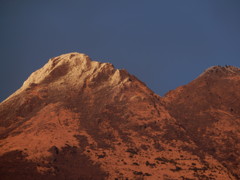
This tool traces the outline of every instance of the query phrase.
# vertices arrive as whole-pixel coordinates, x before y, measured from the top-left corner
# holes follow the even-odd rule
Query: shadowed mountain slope
[[[22,87],[7,99],[0,104],[0,178],[5,179],[62,179],[236,179],[239,174],[237,161],[239,149],[238,145],[233,143],[239,141],[238,130],[238,104],[231,101],[239,96],[238,91],[233,94],[234,88],[238,88],[238,69],[231,67],[223,69],[222,75],[211,75],[212,68],[188,85],[171,92],[166,97],[162,98],[155,94],[142,82],[126,71],[115,69],[112,64],[93,61],[86,55],[77,53],[69,53],[50,59],[46,65],[32,74],[24,83]],[[215,94],[224,92],[217,89],[221,86],[215,86],[214,95],[207,94],[208,90],[200,91],[200,87],[204,88],[205,78],[213,79],[209,83],[221,81],[226,77],[227,86],[231,86],[232,90],[228,87],[224,95],[225,100],[213,102],[216,98]],[[192,100],[187,100],[187,91]],[[195,101],[199,103],[192,107]],[[226,139],[231,139],[227,145]],[[231,76],[224,75],[232,72]],[[213,87],[206,84],[206,88]],[[229,159],[230,156],[236,159]],[[231,107],[227,106],[231,102]],[[202,112],[206,116],[201,116]]]

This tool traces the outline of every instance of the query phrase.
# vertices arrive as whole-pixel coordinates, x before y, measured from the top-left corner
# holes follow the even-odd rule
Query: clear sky
[[[79,52],[87,54],[93,59],[114,64],[116,68],[124,68],[144,82],[157,94],[163,95],[168,91],[191,81],[207,68],[214,65],[232,65],[240,67],[240,0],[101,0],[0,0],[0,93],[0,102],[17,90],[31,73],[45,64],[49,58],[70,52]]]

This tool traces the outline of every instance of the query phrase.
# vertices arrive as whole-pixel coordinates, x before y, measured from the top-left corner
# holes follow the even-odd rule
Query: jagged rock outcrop
[[[21,88],[0,104],[0,176],[4,179],[61,179],[237,179],[239,174],[237,161],[239,150],[238,145],[232,145],[239,140],[238,127],[238,104],[230,100],[238,98],[240,94],[233,90],[238,87],[238,69],[231,67],[225,68],[221,74],[231,70],[231,76],[221,75],[212,75],[210,71],[215,71],[214,67],[188,85],[171,92],[164,98],[158,96],[142,82],[126,71],[115,69],[112,64],[93,61],[86,55],[77,53],[70,53],[53,58],[42,68],[35,72],[26,80]],[[225,86],[225,78],[227,85],[232,87],[224,91],[224,100],[214,101],[221,92],[220,85]],[[208,89],[213,87],[214,95],[209,94]],[[220,120],[215,121],[212,116]],[[232,102],[231,108],[227,106]],[[190,100],[186,99],[189,94]],[[233,159],[229,159],[230,155]]]

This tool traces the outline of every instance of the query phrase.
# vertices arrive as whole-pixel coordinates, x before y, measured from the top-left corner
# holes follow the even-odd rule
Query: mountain
[[[239,129],[240,125],[240,100],[239,102],[240,94],[240,69],[232,66],[220,67],[222,66],[217,66],[208,69],[196,79],[190,83],[168,93],[165,97],[168,111],[184,128],[188,133],[193,141],[205,152],[211,155],[227,168],[231,174],[240,179],[240,133]]]
[[[209,69],[189,84],[172,91],[163,97],[158,96],[143,83],[125,70],[116,70],[112,64],[93,61],[86,55],[77,53],[69,53],[50,59],[46,65],[32,74],[24,83],[21,88],[0,104],[0,179],[87,179],[116,179],[148,179],[236,179],[240,178],[239,163],[239,100],[240,94],[238,90],[239,86],[240,73],[239,69],[231,66],[227,67],[213,67]]]

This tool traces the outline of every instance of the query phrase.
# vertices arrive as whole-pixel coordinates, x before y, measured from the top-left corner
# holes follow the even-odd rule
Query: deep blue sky
[[[118,68],[124,68],[144,82],[156,93],[162,95],[168,91],[189,82],[198,76],[205,69],[213,65],[229,65],[240,66],[240,0],[234,0],[111,0],[39,0],[0,0],[0,82],[0,101],[7,97],[21,86],[23,82],[31,73],[45,64],[49,58],[70,52],[81,52],[89,55],[92,59],[112,63]]]

